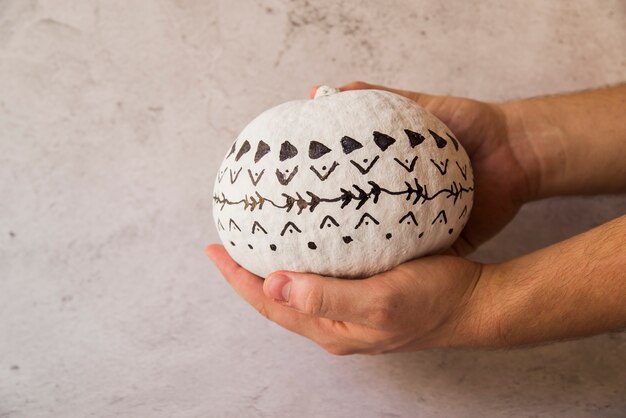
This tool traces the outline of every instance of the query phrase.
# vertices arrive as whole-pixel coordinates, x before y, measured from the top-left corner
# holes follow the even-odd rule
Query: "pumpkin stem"
[[[314,99],[317,99],[318,97],[327,96],[340,92],[340,90],[336,88],[324,85],[318,87],[315,94]]]

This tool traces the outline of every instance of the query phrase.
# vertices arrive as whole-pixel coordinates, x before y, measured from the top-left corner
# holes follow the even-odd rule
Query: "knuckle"
[[[380,291],[375,300],[371,303],[370,308],[367,314],[367,319],[370,324],[376,328],[387,328],[396,322],[399,302],[397,296],[396,296],[386,289]]]
[[[327,314],[329,309],[327,299],[321,287],[313,287],[309,292],[306,298],[304,306],[304,311],[308,314],[314,316],[323,316]]]
[[[392,310],[385,306],[378,306],[373,308],[368,312],[367,319],[369,323],[375,327],[379,328],[383,328],[393,322],[393,314]]]

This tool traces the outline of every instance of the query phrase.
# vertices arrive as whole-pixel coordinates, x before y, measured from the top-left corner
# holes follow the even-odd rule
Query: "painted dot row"
[[[318,246],[313,241],[309,241],[307,245],[309,249],[316,250]],[[351,236],[343,236],[342,239],[346,245],[347,244],[351,243],[353,240]],[[274,244],[270,244],[269,248],[273,251],[277,251],[277,246]],[[392,238],[392,233],[387,233],[384,237],[388,240]],[[451,227],[448,231],[448,234],[452,234],[454,230]],[[422,238],[425,232],[421,232],[417,238]],[[247,244],[249,249],[255,249],[251,244]],[[236,242],[230,241],[231,246],[236,246]]]

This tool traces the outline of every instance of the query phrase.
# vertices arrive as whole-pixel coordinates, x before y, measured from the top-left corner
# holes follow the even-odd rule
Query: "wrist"
[[[537,200],[559,194],[559,184],[565,182],[565,154],[565,133],[551,118],[550,105],[541,99],[529,99],[498,104],[505,116],[508,141],[512,151],[525,173],[529,191],[527,201]]]
[[[528,194],[524,200],[529,201],[536,200],[540,194],[541,180],[542,174],[541,165],[537,151],[532,146],[531,138],[539,128],[535,125],[537,123],[536,119],[528,117],[528,110],[524,103],[519,101],[503,103],[497,105],[504,115],[507,142],[514,156],[519,163],[524,173],[526,181]]]
[[[501,319],[496,307],[499,296],[496,288],[499,265],[476,264],[476,272],[467,290],[463,301],[459,304],[458,308],[432,338],[425,342],[424,348],[497,348],[507,345],[501,335]]]
[[[511,343],[504,330],[503,317],[500,306],[503,298],[502,289],[498,289],[503,281],[499,279],[505,277],[502,273],[500,264],[480,264],[479,274],[472,286],[470,286],[465,302],[460,305],[457,313],[443,334],[443,338],[439,338],[434,344],[430,344],[429,347],[480,348],[500,348],[509,347]]]
[[[498,348],[506,347],[510,345],[504,331],[502,310],[498,308],[503,297],[503,291],[500,278],[504,277],[502,270],[502,264],[486,264],[481,266],[480,273],[463,307],[447,340],[447,347]]]
[[[625,328],[626,320],[626,309],[623,302],[626,289],[623,274],[626,263],[620,253],[626,228],[626,215],[606,224],[557,244],[500,264],[485,265],[467,306],[465,326],[472,339],[464,346],[503,348],[592,335]]]

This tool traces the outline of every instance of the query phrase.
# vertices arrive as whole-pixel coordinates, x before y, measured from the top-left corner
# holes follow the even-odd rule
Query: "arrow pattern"
[[[246,194],[243,199],[233,201],[225,197],[224,193],[214,194],[213,199],[215,204],[220,206],[221,211],[226,206],[243,205],[243,209],[253,211],[257,209],[261,210],[266,202],[276,208],[283,209],[287,212],[296,209],[299,216],[306,208],[312,213],[321,203],[340,203],[342,209],[347,207],[351,204],[355,204],[356,211],[370,201],[377,205],[381,195],[403,196],[414,205],[432,200],[443,194],[446,199],[453,198],[453,205],[465,193],[473,192],[473,187],[466,187],[454,181],[446,188],[439,190],[432,195],[428,193],[426,185],[420,185],[415,177],[412,184],[405,181],[405,188],[397,191],[387,189],[372,181],[368,181],[369,192],[355,184],[348,188],[340,188],[341,195],[328,198],[319,196],[310,191],[303,192],[308,197],[303,197],[300,192],[292,193],[282,193],[283,202],[278,202],[263,196],[258,192],[251,196]]]

